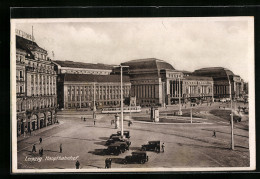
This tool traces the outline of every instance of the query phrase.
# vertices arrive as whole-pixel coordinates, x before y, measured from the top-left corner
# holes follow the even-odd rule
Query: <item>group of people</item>
[[[43,154],[43,148],[42,146],[39,150],[39,155],[42,156]],[[32,152],[36,152],[36,145],[34,144],[33,143]],[[40,136],[39,140],[39,144],[43,143],[42,142],[42,138]],[[62,142],[60,145],[60,153],[62,153]]]
[[[111,168],[112,160],[111,158],[106,158],[105,163],[105,168]]]

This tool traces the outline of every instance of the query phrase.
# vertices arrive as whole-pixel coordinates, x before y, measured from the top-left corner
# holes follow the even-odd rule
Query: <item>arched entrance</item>
[[[38,124],[38,119],[37,115],[32,115],[31,117],[32,131],[33,131],[38,129],[38,125],[37,122]]]
[[[51,111],[50,113],[49,111],[45,113],[46,117],[47,122],[46,120],[47,123],[47,127],[48,126],[52,124],[52,116]]]
[[[43,128],[45,125],[44,126],[45,117],[44,113],[39,113],[38,118],[39,118],[38,122],[39,120],[39,128]]]

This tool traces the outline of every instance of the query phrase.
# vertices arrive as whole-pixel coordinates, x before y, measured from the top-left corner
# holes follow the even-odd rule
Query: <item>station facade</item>
[[[232,98],[236,98],[241,97],[244,95],[243,84],[244,83],[240,76],[236,75],[231,71],[228,69],[220,67],[211,67],[209,68],[204,68],[196,70],[193,73],[193,75],[196,75],[208,77],[212,77],[212,78],[214,82],[214,98],[220,99],[221,98],[230,98],[231,94],[232,96]]]
[[[54,65],[48,55],[47,51],[39,46],[34,40],[33,36],[24,32],[20,30],[16,29],[16,101],[17,123],[17,135],[19,136],[47,126],[52,124],[56,122],[57,93],[56,92],[56,81],[57,75],[54,69]]]
[[[121,64],[130,67],[124,70],[124,74],[130,76],[131,88],[131,96],[135,96],[137,104],[143,106],[148,106],[161,105],[159,106],[174,104],[179,102],[180,99],[183,102],[188,101],[192,98],[196,98],[208,100],[212,100],[213,96],[213,79],[210,77],[196,76],[192,76],[192,73],[188,72],[183,73],[183,72],[177,70],[171,65],[165,61],[153,58],[147,59],[141,59],[129,61]],[[119,73],[119,71],[114,70],[113,73]]]

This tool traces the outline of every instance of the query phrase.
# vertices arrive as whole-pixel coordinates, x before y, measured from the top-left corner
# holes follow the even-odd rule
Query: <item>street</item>
[[[210,107],[206,105],[199,107],[194,107],[194,112],[200,119],[194,119],[194,123],[156,123],[139,120],[133,120],[133,124],[129,128],[127,120],[124,123],[124,130],[130,130],[130,139],[132,143],[129,150],[119,156],[107,155],[102,154],[102,150],[108,147],[104,145],[106,141],[112,133],[116,133],[119,129],[115,129],[111,122],[114,118],[114,114],[109,115],[105,114],[97,113],[97,118],[95,126],[94,124],[91,111],[59,111],[57,117],[60,123],[48,127],[43,131],[18,141],[18,169],[74,169],[77,159],[80,163],[80,169],[99,168],[105,168],[105,158],[112,158],[112,168],[159,168],[157,167],[170,168],[201,167],[248,167],[250,163],[249,158],[249,141],[248,118],[240,123],[234,123],[234,132],[235,150],[230,150],[230,125],[228,121],[212,114],[209,111],[213,109],[217,109],[224,104],[216,103]],[[165,153],[156,153],[152,151],[148,151],[149,161],[144,164],[135,163],[129,164],[123,164],[122,161],[126,155],[131,155],[132,151],[140,150],[141,146],[151,140],[159,140],[165,144]],[[144,108],[141,113],[132,114],[133,119],[144,117],[148,118],[150,114],[146,111],[150,108]],[[174,110],[178,110],[178,106],[174,105],[160,110],[160,115]],[[38,151],[42,147],[44,151],[41,159]],[[32,145],[36,143],[36,152],[32,152]],[[212,137],[214,129],[216,132],[216,137]],[[86,121],[81,120],[81,116],[86,117]],[[191,110],[187,108],[182,110],[189,112]],[[40,145],[39,141],[40,136],[43,140]],[[62,144],[62,153],[60,153],[60,144]],[[27,161],[32,159],[37,161]]]

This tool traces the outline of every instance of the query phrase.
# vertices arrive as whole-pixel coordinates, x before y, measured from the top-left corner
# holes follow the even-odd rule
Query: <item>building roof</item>
[[[103,83],[110,82],[118,82],[118,84],[121,80],[121,79],[120,75],[100,75],[82,74],[64,74],[60,76],[62,76],[64,77],[64,81],[84,82],[105,82]],[[130,82],[130,80],[128,76],[123,76],[123,82]]]
[[[113,66],[111,65],[104,64],[98,63],[99,64],[87,63],[80,62],[68,61],[69,60],[65,61],[55,60],[54,62],[61,66],[62,67],[79,68],[96,69],[108,70],[112,70]]]
[[[38,49],[45,51],[46,53],[48,52],[44,49],[40,47],[39,47],[37,43],[30,40],[24,38],[17,35],[16,36],[16,48],[19,49],[23,50],[27,52],[27,54],[31,54],[28,56],[28,55],[25,57],[33,59],[34,57],[34,56],[31,51]]]
[[[209,67],[207,68],[202,68],[194,71],[192,75],[202,76],[206,76],[211,77],[214,79],[219,78],[224,79],[228,79],[230,77],[232,78],[234,75],[234,73],[228,69],[221,67]]]
[[[189,80],[195,80],[208,81],[213,81],[213,78],[212,77],[200,76],[184,76],[184,79]]]
[[[36,43],[21,37],[16,35],[16,49],[20,49],[22,50],[27,52],[25,53],[30,54],[28,55],[30,56],[26,55],[27,58],[29,58],[33,59],[34,57],[34,55],[30,52],[32,51],[28,48],[28,44],[29,44],[33,45],[38,46]]]
[[[161,60],[154,58],[149,58],[145,59],[141,59],[133,60],[122,63],[122,65],[125,65],[129,66],[129,70],[138,70],[136,69],[145,70],[155,70],[160,71],[162,69],[168,69],[175,70],[172,65],[162,60]]]

